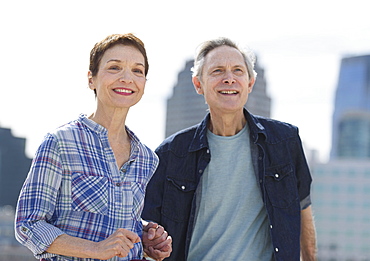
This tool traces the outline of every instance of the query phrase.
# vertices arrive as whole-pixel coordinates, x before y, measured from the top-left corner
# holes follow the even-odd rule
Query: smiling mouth
[[[114,89],[115,92],[124,93],[130,94],[134,93],[134,91],[126,89]]]
[[[239,93],[237,91],[233,91],[229,90],[231,91],[221,91],[218,93],[230,95],[237,94]]]

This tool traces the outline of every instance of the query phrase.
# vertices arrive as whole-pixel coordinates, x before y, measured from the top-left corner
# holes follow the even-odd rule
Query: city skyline
[[[27,138],[27,155],[32,157],[47,132],[78,117],[80,113],[92,114],[95,106],[94,94],[87,87],[87,73],[89,52],[95,43],[109,34],[133,32],[143,40],[147,48],[150,66],[145,94],[142,100],[131,109],[126,123],[146,145],[154,150],[164,138],[165,118],[165,102],[185,61],[192,58],[196,48],[202,41],[222,36],[228,37],[243,45],[247,45],[257,54],[261,66],[265,68],[270,96],[273,100],[270,117],[298,125],[303,142],[310,148],[318,150],[324,161],[328,158],[331,141],[331,122],[334,92],[338,75],[339,61],[343,56],[370,53],[370,25],[364,1],[355,0],[348,3],[316,0],[304,3],[291,0],[275,1],[256,1],[252,2],[238,1],[226,5],[207,0],[203,1],[192,0],[180,2],[175,6],[172,1],[144,1],[139,5],[133,2],[111,1],[102,5],[99,1],[72,1],[54,2],[37,0],[33,1],[4,1],[0,3],[2,30],[0,73],[2,80],[0,92],[0,127],[11,128],[15,136]],[[196,11],[201,14],[194,20],[193,15]],[[122,10],[124,15],[117,14],[115,10]]]

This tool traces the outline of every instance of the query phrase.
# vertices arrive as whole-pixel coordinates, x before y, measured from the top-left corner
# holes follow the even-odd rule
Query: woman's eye
[[[116,70],[120,70],[120,67],[118,66],[111,66],[107,69],[115,71]]]
[[[143,70],[139,69],[134,69],[133,72],[136,73],[140,74],[144,74]]]

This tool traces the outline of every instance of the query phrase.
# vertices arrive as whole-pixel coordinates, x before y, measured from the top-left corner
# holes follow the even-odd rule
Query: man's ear
[[[195,77],[192,77],[192,81],[195,89],[198,94],[203,95],[204,93],[202,88],[201,83],[198,77],[197,76],[193,76]]]
[[[248,86],[248,93],[251,93],[252,92],[255,81],[255,78],[251,79],[250,80]]]

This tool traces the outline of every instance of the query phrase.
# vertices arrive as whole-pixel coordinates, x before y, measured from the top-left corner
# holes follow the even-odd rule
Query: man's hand
[[[150,257],[158,261],[160,261],[165,258],[169,257],[172,251],[172,239],[164,229],[163,227],[155,223],[151,222],[147,223],[148,222],[143,221],[143,242],[144,252]]]

